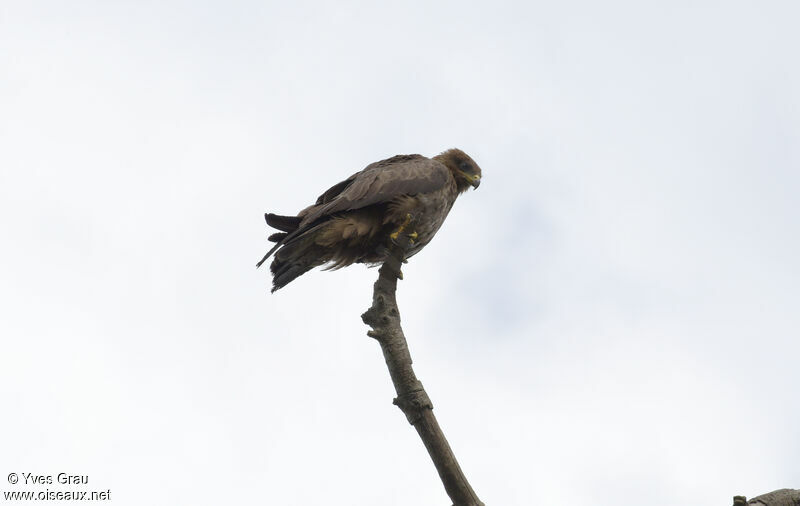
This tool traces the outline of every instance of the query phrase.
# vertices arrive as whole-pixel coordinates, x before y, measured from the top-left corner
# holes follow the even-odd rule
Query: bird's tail
[[[265,219],[268,225],[284,232],[292,232],[297,230],[302,220],[302,217],[292,216],[283,216],[270,213],[265,213]]]
[[[255,266],[260,267],[267,259],[275,253],[270,269],[273,275],[273,283],[272,292],[276,291],[306,272],[317,266],[322,265],[328,261],[328,254],[324,248],[317,244],[317,236],[325,224],[317,224],[317,226],[300,228],[302,217],[282,216],[267,212],[265,219],[268,225],[280,231],[269,236],[269,240],[276,243]]]
[[[320,227],[318,226],[301,233],[301,234],[283,243],[281,248],[276,254],[270,267],[273,277],[273,292],[283,287],[301,275],[315,267],[325,264],[329,260],[327,251],[316,242]]]
[[[277,215],[272,213],[267,213],[264,215],[266,224],[282,232],[271,234],[267,240],[276,243],[264,256],[256,265],[257,269],[278,249],[297,232],[302,218],[298,217]]]

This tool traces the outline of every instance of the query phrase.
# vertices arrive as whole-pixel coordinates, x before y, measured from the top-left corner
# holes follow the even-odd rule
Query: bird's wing
[[[445,186],[450,176],[449,170],[442,164],[434,160],[418,155],[400,155],[371,164],[361,171],[332,187],[318,198],[316,204],[301,212],[302,221],[299,228],[304,228],[325,216],[345,211],[358,209],[371,205],[390,201],[399,195],[413,195],[439,190]]]
[[[283,245],[291,243],[315,226],[321,218],[340,212],[358,209],[371,205],[390,201],[399,195],[413,195],[435,191],[444,188],[451,176],[448,168],[439,162],[420,155],[399,155],[369,165],[361,171],[338,183],[319,196],[315,204],[297,214],[301,221],[295,230],[287,235],[281,237],[256,265],[260,266],[270,256]]]

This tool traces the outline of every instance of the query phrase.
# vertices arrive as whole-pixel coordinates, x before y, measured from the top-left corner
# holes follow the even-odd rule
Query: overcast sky
[[[295,213],[332,184],[377,160],[403,152],[431,156],[453,146],[467,151],[484,169],[481,188],[462,195],[434,241],[405,267],[398,297],[417,372],[435,403],[437,416],[476,492],[487,505],[728,505],[733,495],[800,487],[800,233],[800,33],[797,1],[579,2],[3,2],[0,8],[0,472],[0,491],[45,489],[7,484],[7,473],[89,475],[87,490],[111,490],[113,504],[450,505],[418,436],[391,402],[394,392],[378,345],[368,337],[359,315],[369,306],[376,270],[355,266],[334,273],[313,271],[270,296],[268,271],[253,268],[268,246],[263,212]]]

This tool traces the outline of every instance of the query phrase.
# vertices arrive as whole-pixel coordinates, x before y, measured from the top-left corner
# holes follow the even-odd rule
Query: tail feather
[[[294,216],[283,216],[272,213],[266,213],[265,216],[266,223],[270,226],[283,232],[292,232],[298,229],[299,225],[302,220],[302,218]]]
[[[273,293],[279,289],[282,288],[295,279],[316,266],[312,264],[284,264],[284,266],[279,273],[274,273],[273,278],[273,286],[271,290]]]
[[[272,213],[264,213],[265,220],[268,225],[281,231],[268,236],[268,240],[276,243],[263,257],[256,265],[257,269],[277,250],[286,242],[294,238],[299,232],[299,225],[302,218],[294,216],[283,216]]]
[[[263,257],[256,265],[256,268],[258,268],[277,250],[282,246],[282,242],[279,242],[273,246]]]
[[[306,272],[317,266],[324,264],[328,259],[325,251],[315,243],[316,239],[316,231],[312,230],[283,245],[284,246],[276,255],[270,267],[273,275],[273,285],[272,292],[276,291]]]
[[[337,269],[362,260],[361,249],[362,242],[371,240],[370,223],[353,219],[344,219],[335,217],[322,220],[311,226],[300,227],[301,218],[276,215],[268,212],[265,216],[267,224],[279,230],[267,238],[275,244],[258,263],[257,267],[261,266],[271,255],[275,254],[270,267],[273,278],[272,292],[276,291],[311,269],[330,263],[329,269]]]

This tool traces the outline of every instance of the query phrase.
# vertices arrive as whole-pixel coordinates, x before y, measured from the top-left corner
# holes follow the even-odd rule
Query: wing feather
[[[319,196],[315,204],[298,213],[297,218],[301,219],[296,229],[285,234],[273,234],[272,238],[278,241],[257,264],[258,267],[270,256],[282,246],[291,244],[313,230],[321,218],[345,211],[360,209],[371,205],[391,202],[398,196],[433,192],[444,188],[452,176],[445,165],[435,160],[419,155],[399,155],[371,164],[361,171],[338,183]],[[283,227],[275,227],[282,231]]]
[[[450,176],[449,170],[440,162],[418,155],[400,155],[372,164],[344,181],[336,185],[326,192],[317,200],[317,204],[308,208],[299,214],[302,218],[299,228],[304,228],[324,216],[346,211],[358,209],[371,205],[388,202],[398,196],[432,192],[444,188]]]

